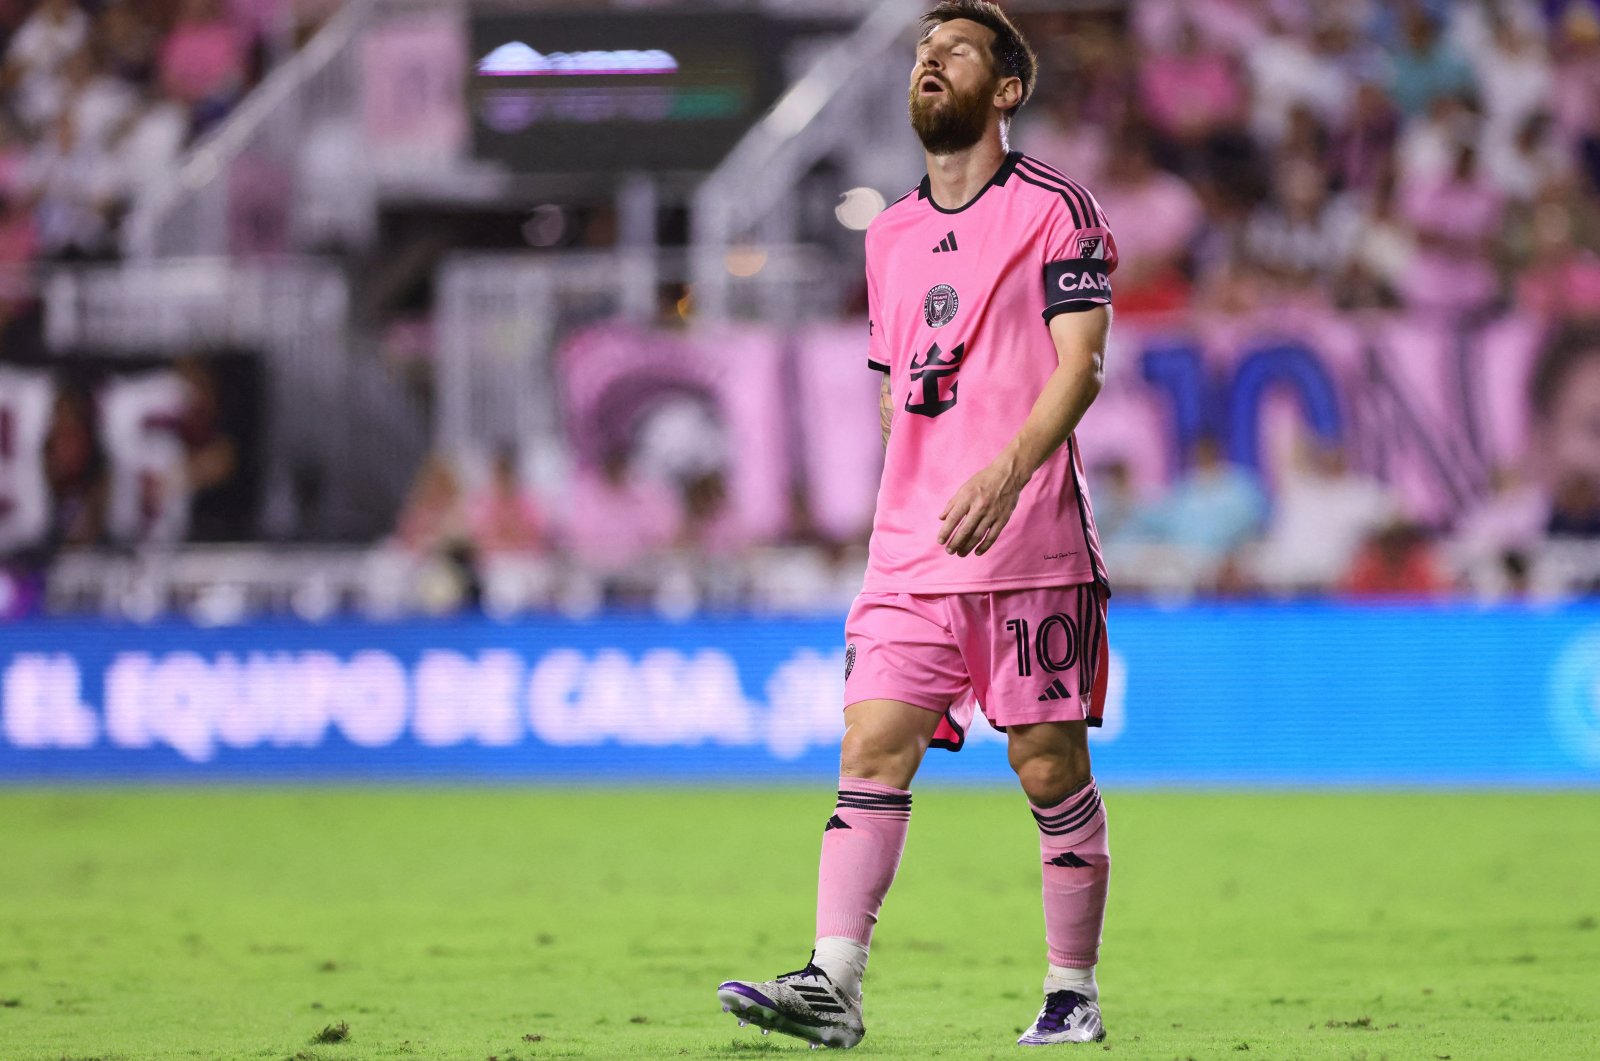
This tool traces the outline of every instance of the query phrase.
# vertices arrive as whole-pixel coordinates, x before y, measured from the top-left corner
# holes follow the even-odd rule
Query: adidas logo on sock
[[[1090,864],[1073,853],[1068,851],[1050,860],[1045,864],[1067,868],[1088,868]]]
[[[836,814],[829,819],[825,825],[824,832],[836,829],[848,829],[852,828],[838,815]]]
[[[1038,701],[1052,701],[1072,698],[1071,694],[1058,677],[1050,685],[1043,694],[1037,697]]]
[[[958,250],[954,231],[950,231],[945,238],[940,241],[939,245],[932,249],[932,253],[951,252]]]

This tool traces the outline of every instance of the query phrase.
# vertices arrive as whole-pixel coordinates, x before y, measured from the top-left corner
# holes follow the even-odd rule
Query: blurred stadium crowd
[[[1096,191],[1124,250],[1116,282],[1119,319],[1194,310],[1228,314],[1310,306],[1341,311],[1396,309],[1468,325],[1511,311],[1545,320],[1569,363],[1600,359],[1600,199],[1600,9],[1588,2],[1513,0],[1307,4],[1245,0],[1142,0],[1124,12],[1039,15],[1029,21],[1043,57],[1045,93],[1019,132],[1020,147],[1067,169]],[[1310,453],[1272,490],[1244,468],[1223,463],[1215,444],[1197,447],[1192,467],[1164,497],[1142,504],[1130,496],[1125,467],[1102,467],[1093,497],[1110,547],[1124,569],[1139,571],[1159,545],[1187,555],[1186,568],[1219,593],[1299,586],[1357,596],[1432,597],[1461,588],[1518,594],[1529,589],[1529,555],[1544,540],[1594,540],[1600,533],[1596,367],[1564,374],[1587,426],[1575,427],[1590,455],[1542,500],[1505,482],[1503,493],[1453,526],[1418,526],[1375,478],[1354,472],[1337,451]]]
[[[0,35],[6,40],[0,76],[5,105],[0,127],[0,187],[6,209],[0,225],[0,265],[12,272],[39,260],[79,262],[116,256],[115,227],[132,202],[170,180],[182,149],[219,123],[258,80],[269,59],[310,30],[323,10],[291,0],[12,0],[0,6]]]
[[[1538,490],[1508,474],[1486,502],[1446,523],[1418,517],[1385,482],[1333,445],[1309,445],[1274,479],[1231,461],[1221,440],[1202,436],[1159,494],[1142,489],[1124,462],[1090,458],[1093,502],[1119,590],[1190,595],[1319,594],[1416,599],[1465,592],[1495,597],[1594,591],[1600,578],[1600,186],[1600,5],[1592,0],[1490,0],[1302,3],[1289,0],[1142,0],[1053,11],[1024,5],[1018,17],[1041,55],[1041,90],[1014,130],[1014,145],[1072,174],[1095,191],[1118,237],[1117,316],[1131,325],[1189,314],[1401,310],[1450,324],[1529,314],[1555,337],[1533,395],[1538,416],[1568,424],[1562,480]],[[782,533],[752,532],[730,514],[728,468],[741,446],[685,407],[653,420],[655,439],[564,466],[553,489],[545,460],[513,446],[469,459],[439,451],[426,458],[367,569],[417,586],[409,605],[442,612],[501,599],[577,608],[642,601],[669,610],[757,601],[836,607],[854,592],[864,538],[820,530],[798,490]],[[3,361],[38,359],[34,272],[44,263],[115,258],[117,221],[134,198],[170,179],[185,148],[220,122],[275,60],[292,51],[336,5],[276,0],[47,0],[0,4],[4,90],[0,132],[0,261],[8,277]],[[14,566],[47,582],[60,550],[161,537],[112,525],[102,440],[89,426],[88,393],[60,394],[44,453],[55,516],[46,542],[8,543]],[[186,399],[175,423],[195,507],[180,533],[191,539],[252,539],[240,483],[252,473],[214,361],[190,361],[181,371]],[[1534,558],[1553,545],[1575,557],[1541,585]],[[693,318],[691,291],[663,299],[662,319]],[[580,242],[603,247],[616,233],[591,217]],[[390,346],[412,333],[389,327]]]

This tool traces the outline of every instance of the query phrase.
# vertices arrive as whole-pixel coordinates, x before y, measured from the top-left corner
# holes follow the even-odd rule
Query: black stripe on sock
[[[1041,832],[1047,835],[1056,836],[1065,835],[1073,832],[1087,824],[1101,808],[1100,800],[1096,800],[1078,817],[1068,821],[1053,823],[1038,822],[1038,826]]]
[[[839,798],[851,798],[866,802],[878,803],[886,805],[910,805],[912,798],[911,793],[899,794],[882,794],[853,790],[841,789],[838,793]]]
[[[1097,791],[1094,798],[1070,810],[1057,815],[1049,816],[1041,815],[1035,812],[1034,816],[1041,828],[1061,828],[1069,830],[1080,825],[1091,817],[1100,804],[1100,799]]]
[[[1047,820],[1064,817],[1077,811],[1097,794],[1097,787],[1091,782],[1069,796],[1054,807],[1041,810],[1033,810],[1035,817]]]
[[[1062,821],[1080,816],[1099,796],[1097,789],[1090,788],[1085,795],[1070,806],[1047,813],[1034,811],[1035,818],[1045,824],[1058,824]]]

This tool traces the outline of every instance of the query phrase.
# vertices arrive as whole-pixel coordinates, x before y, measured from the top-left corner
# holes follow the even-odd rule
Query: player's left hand
[[[1023,484],[1009,468],[995,462],[970,478],[955,494],[947,504],[940,517],[943,522],[938,538],[949,554],[964,556],[974,553],[982,556],[990,549],[1010,519],[1017,505]]]

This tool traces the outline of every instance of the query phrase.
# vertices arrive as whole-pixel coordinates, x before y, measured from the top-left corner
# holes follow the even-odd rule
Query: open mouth
[[[921,80],[919,87],[919,94],[926,95],[943,94],[945,90],[943,83],[937,77],[929,76]]]

